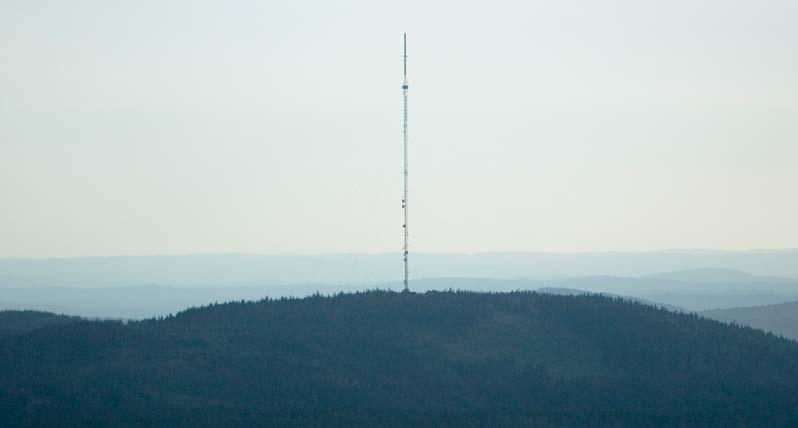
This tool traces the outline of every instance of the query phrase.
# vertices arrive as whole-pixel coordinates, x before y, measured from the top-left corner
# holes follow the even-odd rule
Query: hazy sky
[[[303,253],[400,251],[402,243],[401,182],[401,32],[409,32],[411,247],[423,251],[522,251],[645,250],[694,247],[727,249],[798,247],[798,24],[798,2],[792,0],[463,2],[71,1],[0,0],[0,257],[21,257],[218,252]]]

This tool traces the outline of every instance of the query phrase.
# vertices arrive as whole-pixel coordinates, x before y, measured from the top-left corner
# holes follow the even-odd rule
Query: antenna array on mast
[[[402,88],[403,94],[403,139],[404,161],[403,177],[404,179],[402,205],[404,212],[404,222],[403,226],[404,234],[403,261],[404,259],[404,292],[409,292],[409,283],[408,279],[409,275],[408,258],[409,249],[408,244],[408,91],[407,68],[407,40],[406,33],[404,33],[404,53],[403,58],[404,62],[403,75],[404,79]]]

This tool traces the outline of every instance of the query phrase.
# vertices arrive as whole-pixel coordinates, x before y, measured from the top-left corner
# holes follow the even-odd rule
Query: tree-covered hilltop
[[[376,291],[363,293],[221,304],[187,310],[175,316],[135,322],[85,321],[46,326],[23,334],[0,336],[0,426],[60,425],[139,426],[277,426],[286,425],[339,426],[677,426],[798,426],[798,344],[753,330],[599,295],[562,296],[522,292],[488,294],[468,292],[429,292],[422,294]]]
[[[60,315],[47,312],[31,310],[2,310],[0,313],[0,335],[9,334],[19,334],[47,326],[60,324],[64,324],[81,320],[81,318],[72,316]]]

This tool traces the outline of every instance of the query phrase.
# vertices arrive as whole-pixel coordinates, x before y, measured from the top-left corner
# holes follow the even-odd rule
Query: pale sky
[[[672,248],[746,249],[798,247],[798,24],[798,2],[792,0],[463,2],[61,1],[0,0],[0,257],[33,257],[235,252],[280,253],[399,252],[402,244],[401,177],[401,128],[402,32],[408,32],[410,97],[410,218],[411,252],[658,250]]]

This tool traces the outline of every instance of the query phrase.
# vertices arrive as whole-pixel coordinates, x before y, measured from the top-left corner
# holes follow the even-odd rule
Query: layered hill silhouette
[[[14,329],[15,334],[0,334],[0,425],[5,426],[132,426],[411,426],[798,426],[798,343],[758,331],[607,296],[593,295],[564,296],[529,292],[492,293],[454,292],[401,293],[376,291],[352,294],[220,304],[191,309],[165,318],[131,322],[62,320],[39,323],[35,329]],[[8,313],[1,322],[14,322]]]
[[[798,302],[788,302],[783,304],[743,307],[704,311],[699,314],[706,317],[726,322],[732,322],[760,329],[784,336],[798,341]]]
[[[238,257],[187,257],[161,257],[9,261],[0,259],[0,310],[37,310],[96,318],[140,319],[171,314],[188,308],[213,302],[256,300],[266,295],[274,297],[305,296],[318,292],[326,294],[343,291],[352,292],[373,289],[403,289],[403,283],[394,281],[373,283],[329,282],[294,284],[261,282],[255,281],[263,272],[257,270],[248,276],[236,271],[239,266],[247,273],[259,259],[268,261],[269,257],[255,257],[240,266]],[[731,269],[705,268],[664,272],[640,276],[593,275],[589,276],[555,277],[545,279],[488,277],[447,277],[413,278],[413,290],[420,291],[455,289],[490,292],[507,292],[517,290],[532,290],[573,289],[588,292],[631,297],[677,309],[702,311],[798,301],[798,279],[755,275]],[[310,269],[317,258],[285,257],[288,267],[301,271]],[[327,262],[337,266],[349,258],[341,256]],[[235,285],[239,274],[253,281]],[[207,282],[190,282],[204,274],[208,275]],[[361,259],[351,256],[368,266],[371,259],[365,256]],[[193,268],[204,262],[207,270]],[[168,270],[171,261],[175,261],[174,272]],[[144,271],[133,275],[139,266]],[[228,283],[221,272],[227,272]]]

